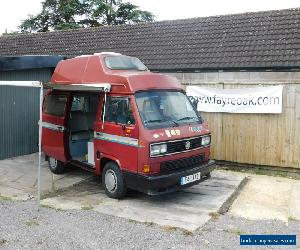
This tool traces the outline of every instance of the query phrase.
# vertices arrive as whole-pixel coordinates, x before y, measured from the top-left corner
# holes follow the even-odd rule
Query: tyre
[[[116,163],[111,161],[106,164],[103,170],[102,175],[102,183],[104,187],[107,196],[111,198],[118,199],[119,199],[123,198],[126,194],[127,190],[123,175],[119,167]]]
[[[49,168],[52,173],[57,174],[61,174],[65,172],[65,167],[63,163],[63,162],[57,160],[57,159],[50,157],[48,159]]]

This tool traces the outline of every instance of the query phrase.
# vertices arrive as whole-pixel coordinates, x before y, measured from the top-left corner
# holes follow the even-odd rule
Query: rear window
[[[46,96],[44,104],[44,113],[57,116],[61,116],[60,117],[64,115],[65,108],[67,100],[67,96],[65,95],[50,95]]]
[[[138,58],[126,56],[120,55],[122,56],[109,56],[105,57],[105,62],[106,66],[110,69],[117,70],[135,70],[144,71],[148,69],[146,67]]]

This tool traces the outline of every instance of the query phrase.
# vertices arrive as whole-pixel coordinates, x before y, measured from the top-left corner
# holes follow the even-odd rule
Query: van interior
[[[72,103],[69,122],[69,147],[70,153],[72,160],[75,160],[86,163],[91,163],[90,159],[94,159],[93,151],[94,130],[93,126],[96,118],[96,114],[99,97],[99,94],[75,94],[72,99]]]

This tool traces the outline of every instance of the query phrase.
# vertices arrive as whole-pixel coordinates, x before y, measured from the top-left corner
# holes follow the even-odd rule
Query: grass
[[[53,209],[53,207],[47,204],[42,204],[41,206],[45,208],[49,208]]]
[[[154,226],[156,224],[153,222],[144,221],[146,222],[140,222],[132,219],[128,219],[129,223],[139,224],[143,224],[147,226],[148,227]],[[169,232],[173,232],[178,230],[180,228],[178,228],[174,226],[171,226],[167,225],[162,227],[164,231]],[[192,236],[193,234],[194,233],[190,231],[185,229],[183,229],[181,230],[184,236]]]
[[[164,231],[169,232],[173,232],[177,230],[177,227],[166,225],[168,226],[165,226],[163,227]]]
[[[297,217],[291,216],[289,216],[288,219],[290,221],[299,221],[295,218]]]
[[[154,226],[155,224],[154,222],[150,222],[146,221],[145,222],[141,222],[131,219],[127,220],[131,223],[138,224],[143,224],[147,226],[148,227]],[[162,229],[167,232],[174,232],[178,230],[179,229],[181,229],[174,226],[165,225],[167,226],[163,226]],[[181,230],[184,236],[192,236],[193,234],[194,233],[190,231],[185,229],[183,229]]]
[[[190,231],[185,229],[183,230],[182,231],[184,236],[193,236],[193,232]]]
[[[209,214],[213,220],[218,220],[220,216],[221,215],[217,212],[210,212]]]
[[[224,231],[232,234],[239,235],[244,234],[246,233],[237,228],[229,228],[231,229],[225,229]]]
[[[92,210],[93,208],[93,206],[89,204],[81,206],[81,210]]]
[[[224,165],[226,166],[221,165],[220,168],[221,169],[233,171],[238,172],[248,173],[253,174],[260,175],[264,175],[276,177],[280,177],[289,178],[293,179],[300,180],[300,174],[296,172],[277,170],[276,171],[276,167],[268,169],[266,168],[255,166],[247,166],[249,167],[241,166],[229,166],[231,167]]]
[[[253,172],[254,174],[259,175],[267,175],[277,177],[283,177],[288,178],[289,176],[287,172],[279,171],[275,170],[269,171],[271,170],[266,170],[258,168],[255,168],[251,171],[252,170],[248,170],[248,172]]]
[[[72,188],[73,187],[69,187],[65,188],[62,188],[54,190],[45,194],[41,195],[41,199],[45,199],[54,197],[62,195],[63,193]]]
[[[154,225],[156,223],[146,221],[142,223],[149,227]]]
[[[127,220],[131,223],[138,224],[143,224],[147,226],[148,227],[155,225],[155,223],[153,222],[149,222],[147,221],[143,222],[137,221],[133,219],[131,219]]]
[[[134,223],[135,224],[140,223],[138,221],[131,219],[127,220],[130,222],[128,223]]]
[[[60,208],[56,208],[50,205],[46,204],[42,204],[41,206],[45,208],[53,209],[57,211],[64,211],[64,210]]]
[[[0,194],[0,201],[10,201],[13,199],[11,197],[3,196]]]
[[[38,220],[34,218],[34,219],[27,220],[25,223],[28,227],[38,226],[39,224]]]
[[[0,246],[1,246],[7,243],[8,241],[4,239],[0,239]]]

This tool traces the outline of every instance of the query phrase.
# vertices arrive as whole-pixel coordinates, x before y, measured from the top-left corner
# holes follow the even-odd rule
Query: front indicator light
[[[143,168],[143,172],[146,173],[150,173],[151,168],[150,165],[144,165]]]

